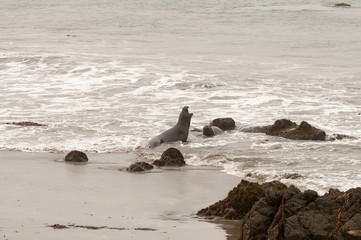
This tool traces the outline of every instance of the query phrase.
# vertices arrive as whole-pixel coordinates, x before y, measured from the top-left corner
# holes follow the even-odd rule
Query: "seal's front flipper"
[[[162,139],[153,139],[149,144],[149,148],[153,148],[158,146],[164,142]]]

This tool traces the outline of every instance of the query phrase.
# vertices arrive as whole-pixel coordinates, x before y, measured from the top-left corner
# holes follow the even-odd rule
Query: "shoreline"
[[[66,238],[87,239],[193,239],[197,238],[215,240],[221,239],[234,240],[239,238],[239,225],[238,221],[209,220],[200,218],[196,216],[197,211],[227,196],[229,190],[239,183],[241,179],[222,172],[218,168],[185,166],[181,168],[159,169],[144,173],[130,173],[123,170],[132,162],[138,160],[133,155],[121,153],[111,154],[102,154],[88,153],[89,163],[80,165],[73,164],[62,161],[66,154],[60,153],[6,152],[0,151],[0,158],[1,166],[0,171],[0,190],[3,196],[0,201],[0,206],[2,214],[0,218],[0,234],[7,239],[62,239]],[[57,224],[70,227],[65,229],[51,228]]]

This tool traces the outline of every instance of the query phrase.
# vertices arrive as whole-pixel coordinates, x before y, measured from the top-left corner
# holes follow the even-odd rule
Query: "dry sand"
[[[76,165],[63,162],[65,154],[10,152],[0,152],[0,240],[7,239],[11,240],[16,239],[36,240],[65,239],[87,240],[94,239],[148,239],[198,239],[216,240],[225,239],[238,239],[239,231],[238,222],[230,221],[221,222],[217,221],[208,222],[195,216],[197,211],[225,197],[229,191],[240,182],[239,178],[224,174],[218,169],[187,166],[179,169],[158,169],[145,173],[129,173],[124,170],[130,163],[136,160],[132,155],[124,154],[88,154],[89,163],[82,165]],[[65,229],[55,229],[48,226],[55,224],[64,225],[70,227]]]

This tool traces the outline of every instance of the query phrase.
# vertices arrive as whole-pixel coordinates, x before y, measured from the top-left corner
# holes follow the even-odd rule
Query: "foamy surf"
[[[359,39],[360,4],[352,0],[352,7],[347,9],[333,8],[331,2],[310,1],[301,3],[292,0],[281,4],[276,1],[239,2],[192,1],[186,6],[177,1],[164,5],[152,0],[145,10],[139,2],[127,1],[125,5],[114,1],[84,9],[86,2],[73,2],[71,12],[65,2],[51,3],[36,0],[37,8],[44,13],[40,19],[32,4],[18,5],[5,1],[0,11],[0,96],[0,151],[67,152],[74,149],[89,152],[110,153],[129,152],[147,161],[156,160],[167,147],[175,147],[181,150],[191,166],[217,166],[227,173],[259,182],[276,179],[302,187],[312,188],[322,193],[332,186],[345,190],[359,185],[361,176],[355,171],[360,168],[361,111],[360,82],[360,51],[361,47]],[[165,144],[152,150],[148,148],[149,140],[175,124],[182,106],[189,106],[194,115],[190,128],[202,128],[215,118],[232,117],[236,122],[237,129],[206,139],[200,132],[190,132],[187,143],[176,142]],[[267,125],[283,117],[299,123],[305,121],[329,134],[346,134],[356,138],[322,142],[295,141],[259,134],[242,132],[244,128]],[[47,125],[24,127],[6,123],[30,121]],[[107,13],[106,20],[99,18],[99,12]],[[79,11],[84,13],[79,20]]]

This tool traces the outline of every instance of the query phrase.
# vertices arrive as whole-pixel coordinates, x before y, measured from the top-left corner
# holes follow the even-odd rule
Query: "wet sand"
[[[196,216],[197,211],[225,197],[229,191],[240,182],[239,178],[222,173],[219,169],[204,167],[193,167],[189,166],[178,169],[156,169],[146,173],[129,173],[124,170],[131,162],[136,161],[134,156],[127,154],[88,154],[89,163],[82,165],[76,165],[63,162],[65,154],[45,153],[0,152],[0,190],[1,194],[0,203],[0,239],[25,239],[29,240],[50,239],[153,239],[198,239],[217,240],[224,239],[233,240],[239,238],[239,231],[238,222],[232,221],[207,221]],[[51,227],[56,224],[69,228],[60,229]]]

